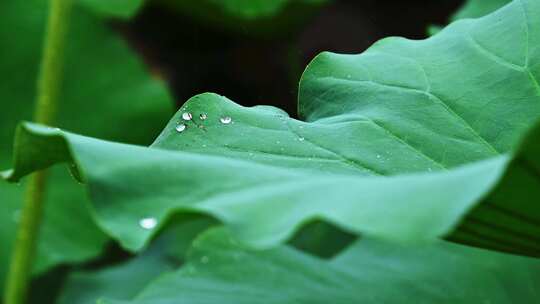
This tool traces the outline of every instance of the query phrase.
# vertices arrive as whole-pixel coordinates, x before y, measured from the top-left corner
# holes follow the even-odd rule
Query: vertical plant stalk
[[[21,304],[25,302],[36,249],[36,243],[43,212],[43,205],[45,194],[47,176],[45,171],[40,171],[30,176],[25,192],[21,216],[7,278],[4,299],[4,304]],[[54,123],[58,105],[58,98],[62,76],[62,68],[65,40],[67,34],[72,0],[49,0],[49,13],[45,35],[43,54],[37,86],[37,95],[34,116],[35,122],[50,125]]]

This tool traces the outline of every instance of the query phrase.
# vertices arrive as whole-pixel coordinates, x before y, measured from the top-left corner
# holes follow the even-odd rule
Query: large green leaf
[[[166,275],[154,282],[132,301],[101,300],[103,304],[132,303],[136,304],[195,303],[236,303],[411,303],[533,303],[538,299],[540,276],[540,260],[500,254],[442,242],[430,245],[407,247],[370,239],[362,239],[331,261],[323,261],[283,246],[273,250],[258,252],[239,247],[223,230],[213,230],[205,234],[193,244],[188,264],[175,273]]]
[[[144,144],[150,142],[171,111],[170,97],[161,82],[151,79],[143,66],[123,42],[104,23],[78,7],[74,9],[66,56],[65,83],[61,98],[61,108],[58,125],[84,134],[113,140]],[[3,169],[11,163],[13,134],[18,121],[31,118],[37,72],[39,63],[47,1],[35,0],[29,1],[5,0],[0,2],[0,74],[4,76],[0,84],[0,164]],[[51,173],[45,212],[45,220],[41,232],[35,271],[40,272],[59,263],[74,262],[84,260],[99,254],[107,238],[94,223],[89,212],[88,201],[84,187],[75,183],[63,168],[54,168]],[[0,182],[0,245],[0,265],[7,265],[16,228],[16,222],[21,203],[24,186],[10,185]],[[4,286],[5,267],[0,267],[0,286]]]
[[[16,169],[9,178],[15,179],[28,172],[59,161],[75,162],[89,186],[96,210],[96,216],[105,231],[121,242],[128,249],[139,250],[166,220],[176,212],[201,213],[210,215],[229,225],[241,240],[255,246],[270,246],[286,239],[303,223],[313,218],[322,218],[353,232],[364,232],[389,238],[410,241],[444,236],[451,232],[466,213],[498,184],[507,165],[507,156],[496,157],[451,170],[384,177],[359,176],[344,168],[342,172],[331,172],[317,161],[303,169],[291,169],[222,157],[141,147],[102,141],[32,124],[24,124],[18,131]],[[540,209],[530,200],[531,196],[538,197],[538,187],[521,189],[520,198],[526,198],[494,207],[512,211],[506,216],[521,226],[519,214],[525,217],[538,218]],[[510,174],[522,171],[523,158],[534,165],[534,171],[539,169],[536,153],[539,149],[536,142],[540,136],[537,132],[532,135],[531,142],[508,172],[511,178],[520,177],[520,182],[536,185],[540,182],[536,176]],[[534,223],[525,227],[525,235],[523,248],[511,246],[509,250],[535,255],[540,251],[534,237],[540,230]],[[193,130],[210,134],[218,128],[228,128],[217,123],[208,122],[203,129]],[[139,224],[144,218],[154,218],[158,224],[149,230]],[[299,164],[297,159],[287,164],[291,167]],[[514,184],[515,180],[505,181],[501,185]],[[511,229],[517,229],[511,221]],[[506,189],[497,189],[504,194]]]
[[[430,40],[416,41],[394,38],[381,41],[362,55],[340,55],[325,53],[317,57],[304,73],[300,88],[299,112],[308,122],[291,119],[280,110],[270,107],[244,108],[218,95],[205,94],[193,98],[177,113],[151,148],[111,143],[27,124],[20,127],[15,171],[10,178],[16,179],[29,172],[60,161],[74,161],[90,188],[97,219],[103,229],[131,250],[141,249],[157,230],[138,227],[141,219],[153,216],[161,227],[175,212],[194,212],[212,215],[230,226],[244,242],[260,246],[272,245],[289,237],[299,225],[313,218],[323,218],[355,233],[364,232],[402,240],[413,240],[444,236],[450,233],[465,215],[496,187],[506,169],[508,156],[500,154],[515,148],[520,138],[540,115],[540,93],[536,79],[540,73],[540,18],[540,3],[536,1],[518,1],[484,18],[457,22]],[[527,254],[538,254],[537,238],[530,231],[538,231],[539,209],[532,203],[497,198],[495,208],[502,211],[513,234],[527,231],[519,246],[496,246]],[[473,243],[487,246],[485,239],[501,235],[499,230],[475,233]],[[521,181],[538,186],[537,165]],[[539,197],[534,187],[525,187],[522,197]],[[183,121],[181,115],[192,112],[193,120]],[[179,133],[176,129],[178,123],[185,123],[186,129]],[[512,168],[521,168],[521,162],[514,162]],[[499,218],[487,217],[488,224]],[[208,119],[200,119],[199,114],[206,114]],[[503,189],[495,193],[510,193]]]

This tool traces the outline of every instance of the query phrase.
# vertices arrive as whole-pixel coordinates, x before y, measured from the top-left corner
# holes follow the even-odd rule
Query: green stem
[[[43,212],[43,204],[46,186],[46,172],[42,171],[31,175],[25,193],[20,222],[16,237],[12,258],[8,274],[4,298],[4,304],[23,304],[26,300],[26,296],[36,248],[36,243]],[[50,125],[54,123],[57,110],[57,105],[62,75],[62,67],[65,38],[67,33],[72,0],[50,0],[50,3],[43,54],[37,86],[37,96],[34,119],[38,123]]]

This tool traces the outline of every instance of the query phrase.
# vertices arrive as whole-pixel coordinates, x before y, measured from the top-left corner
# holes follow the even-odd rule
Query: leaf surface
[[[91,192],[97,219],[103,229],[130,250],[140,250],[174,213],[200,213],[214,217],[231,227],[241,240],[255,246],[270,246],[286,239],[306,221],[321,218],[354,233],[365,233],[403,241],[414,241],[450,235],[470,211],[486,198],[496,206],[475,212],[479,217],[462,240],[477,245],[538,256],[539,205],[526,197],[538,197],[538,163],[534,144],[525,147],[522,155],[508,168],[510,152],[539,117],[540,95],[537,81],[540,70],[540,18],[540,3],[536,1],[517,1],[482,19],[458,21],[431,39],[416,41],[394,38],[382,40],[362,55],[321,54],[309,65],[300,83],[299,112],[305,121],[291,119],[281,110],[265,106],[246,108],[213,93],[193,97],[173,118],[150,148],[106,142],[28,124],[20,127],[14,172],[8,178],[16,179],[32,171],[60,161],[76,162]],[[514,200],[506,189],[508,176],[521,169],[521,198]],[[143,229],[138,225],[140,218],[155,217],[159,223],[156,229]],[[506,236],[518,234],[520,244],[504,243]],[[500,216],[488,215],[494,207]]]
[[[372,239],[362,239],[331,261],[320,260],[284,246],[268,251],[253,251],[240,247],[222,230],[211,230],[195,242],[189,258],[189,263],[176,272],[162,277],[154,282],[132,301],[103,300],[98,303],[107,304],[131,303],[135,304],[188,303],[328,303],[499,303],[533,303],[540,292],[537,283],[540,279],[540,261],[532,259],[473,249],[445,242],[412,247],[401,246]]]
[[[270,246],[286,239],[302,224],[312,219],[322,218],[352,232],[373,234],[403,241],[413,241],[444,236],[450,233],[466,214],[498,185],[508,164],[508,156],[499,156],[447,171],[419,173],[385,177],[359,176],[349,173],[330,173],[317,167],[293,170],[223,157],[172,151],[107,142],[25,123],[19,130],[18,142],[31,144],[43,156],[55,154],[38,164],[31,149],[19,151],[13,178],[54,161],[74,161],[89,185],[97,219],[105,230],[130,250],[140,250],[159,227],[164,225],[169,217],[177,212],[198,213],[210,215],[229,225],[241,240],[254,246]],[[533,218],[538,215],[538,206],[528,200],[515,205],[505,204],[502,208],[518,211],[507,214],[512,221],[522,224],[516,213]],[[526,228],[532,230],[532,237],[524,238],[530,249],[524,253],[536,255],[538,251],[534,236],[539,227],[533,223]],[[153,229],[144,229],[139,223],[142,218],[154,217],[159,224]],[[524,174],[523,180],[537,184],[539,180]],[[520,162],[514,162],[509,172],[521,169]],[[525,151],[534,154],[538,147],[531,144]],[[537,194],[533,187],[521,197]],[[533,158],[534,169],[538,170],[537,159]],[[536,133],[531,142],[540,138]]]

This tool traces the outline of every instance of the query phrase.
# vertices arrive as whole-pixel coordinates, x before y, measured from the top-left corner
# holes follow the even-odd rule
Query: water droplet
[[[192,114],[188,112],[186,112],[182,114],[182,119],[187,121],[192,120]]]
[[[380,159],[381,157],[382,156],[378,154],[376,157],[378,158],[376,159]]]
[[[349,75],[348,73],[347,78],[350,79],[351,77],[350,73]]]
[[[207,118],[207,114],[203,113],[202,112],[199,116],[200,120],[206,120]]]
[[[220,118],[221,123],[226,124],[230,124],[232,122],[232,118],[229,116],[225,116]]]
[[[139,226],[145,229],[149,230],[155,228],[157,225],[157,219],[153,217],[148,217],[140,220],[139,221]]]
[[[205,148],[208,146],[205,144],[203,144],[202,147]]]
[[[176,129],[176,131],[180,133],[186,130],[187,126],[184,124],[178,124],[175,129]]]
[[[207,264],[209,262],[209,258],[206,256],[202,256],[200,260],[202,262],[200,263]]]
[[[303,141],[306,139],[303,137],[299,137],[298,139],[299,141]]]
[[[276,140],[276,144],[280,144],[280,143],[279,139],[277,142]]]
[[[254,153],[250,152],[249,155],[250,156],[254,156]]]

